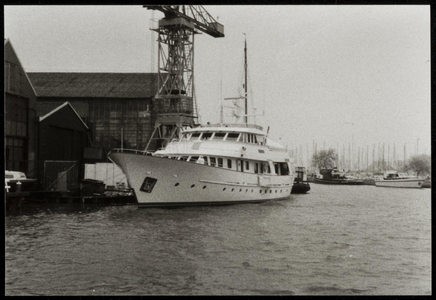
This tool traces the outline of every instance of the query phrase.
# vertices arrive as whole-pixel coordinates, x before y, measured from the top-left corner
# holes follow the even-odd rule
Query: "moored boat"
[[[322,178],[316,177],[313,178],[313,182],[322,184],[339,185],[361,185],[363,184],[363,180],[359,179],[346,175],[346,172],[333,168],[334,169],[322,169],[320,172],[322,176]]]
[[[142,206],[172,206],[225,204],[284,199],[289,196],[294,179],[292,171],[292,161],[287,150],[282,146],[270,140],[260,126],[248,124],[220,124],[208,125],[185,129],[180,138],[172,140],[165,149],[159,150],[153,153],[143,151],[114,149],[108,156],[115,163],[120,166],[126,175],[128,183],[135,191],[138,203]]]
[[[386,171],[383,177],[383,180],[376,180],[374,184],[378,187],[383,187],[404,188],[421,188],[425,181],[425,178],[412,177],[404,173],[400,173],[396,171]]]
[[[293,185],[291,190],[291,194],[296,194],[307,193],[310,189],[310,185],[307,179],[307,176],[305,171],[305,167],[296,167],[295,174],[296,174]]]

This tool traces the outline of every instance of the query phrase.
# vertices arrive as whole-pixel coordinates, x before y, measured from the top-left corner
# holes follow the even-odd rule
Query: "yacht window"
[[[195,156],[191,156],[189,160],[189,162],[197,162],[197,161],[199,157]]]
[[[218,158],[218,167],[223,167],[223,158]]]
[[[227,159],[227,166],[230,170],[232,167],[232,160],[231,159]]]
[[[262,163],[260,163],[260,173],[264,173],[264,164]]]
[[[244,172],[244,163],[243,165],[244,161],[238,160],[237,161],[238,170],[239,168],[241,172]]]
[[[181,141],[184,140],[188,140],[188,138],[189,134],[187,133],[182,133],[179,140]]]
[[[262,173],[271,173],[271,170],[269,164],[266,162],[264,162],[262,163],[263,171]]]
[[[257,136],[255,135],[253,135],[254,139],[254,143],[258,144],[256,143],[258,143],[257,138]]]
[[[273,163],[275,171],[275,172],[278,176],[279,174],[280,176],[279,169],[278,163]]]
[[[259,168],[258,163],[254,163],[254,173],[258,173],[259,169],[257,168]]]
[[[201,133],[197,132],[193,132],[191,136],[193,140],[196,140],[200,137]]]
[[[245,169],[248,170],[249,170],[249,161],[245,161]]]
[[[210,132],[204,132],[202,135],[201,140],[210,140],[212,136],[212,133]]]
[[[239,136],[239,134],[237,133],[228,133],[226,140],[227,141],[237,141],[237,140]]]
[[[215,166],[216,164],[216,158],[214,157],[210,157],[210,164],[211,166]]]
[[[223,140],[226,134],[227,133],[220,132],[216,132],[213,138],[213,140]]]
[[[280,174],[283,175],[289,175],[289,170],[288,165],[285,161],[285,163],[280,163]]]
[[[208,157],[206,156],[204,156],[204,164],[206,165],[210,164],[208,162]]]
[[[186,156],[181,156],[179,160],[183,161],[187,161],[188,157]]]

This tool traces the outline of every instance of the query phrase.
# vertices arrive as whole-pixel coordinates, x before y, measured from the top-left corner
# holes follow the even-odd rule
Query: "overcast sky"
[[[384,143],[392,149],[395,142],[398,159],[402,158],[404,145],[407,144],[407,154],[415,154],[419,142],[419,152],[430,154],[431,117],[430,112],[430,6],[419,5],[407,6],[398,5],[382,6],[303,6],[205,6],[209,13],[224,25],[225,38],[216,38],[203,34],[195,36],[195,84],[197,101],[202,122],[219,122],[220,99],[242,95],[244,32],[247,38],[248,54],[250,108],[255,107],[258,114],[264,111],[266,116],[255,118],[259,125],[270,126],[270,136],[291,148],[300,147],[312,149],[313,140],[317,143],[318,149],[346,145],[353,140],[355,149]],[[10,39],[26,71],[34,72],[157,72],[157,51],[156,38],[149,29],[151,18],[160,19],[164,14],[136,6],[5,6],[5,37]]]

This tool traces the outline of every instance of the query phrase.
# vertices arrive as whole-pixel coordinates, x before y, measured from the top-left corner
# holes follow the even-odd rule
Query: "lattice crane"
[[[224,37],[224,27],[219,23],[200,5],[166,5],[162,6],[144,5],[147,9],[160,11],[164,13],[165,17],[159,20],[158,27],[150,29],[158,33],[158,91],[154,98],[154,105],[153,110],[155,118],[155,128],[146,146],[148,150],[152,140],[156,140],[155,149],[165,146],[173,137],[178,137],[183,126],[193,126],[198,117],[194,89],[194,35],[202,32],[215,37]]]

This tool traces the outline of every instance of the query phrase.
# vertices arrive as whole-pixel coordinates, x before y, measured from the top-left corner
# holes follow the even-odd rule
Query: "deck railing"
[[[110,152],[125,153],[130,153],[146,155],[151,155],[154,153],[150,151],[149,151],[133,149],[128,149],[114,148],[116,149],[112,149],[108,154],[112,153]]]
[[[255,124],[248,124],[242,123],[244,124],[238,123],[220,123],[216,124],[203,124],[199,126],[202,127],[229,127],[248,128],[252,128],[257,129],[262,131],[263,129],[263,127]]]

